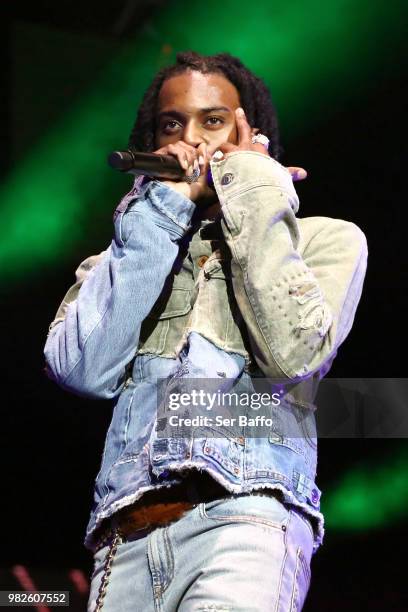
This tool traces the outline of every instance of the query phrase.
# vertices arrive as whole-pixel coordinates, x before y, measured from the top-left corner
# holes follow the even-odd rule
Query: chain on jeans
[[[102,536],[96,548],[95,552],[99,551],[103,547],[104,547],[108,540],[112,537],[105,559],[102,578],[100,584],[96,601],[96,606],[94,612],[98,612],[102,609],[110,577],[113,560],[117,551],[118,544],[122,541],[123,535],[119,527],[115,527],[114,529],[109,529],[107,533]],[[196,488],[191,489],[191,483],[189,489],[190,498],[193,500],[194,504],[198,504],[199,495]]]
[[[113,532],[114,537],[113,537],[106,556],[104,566],[103,574],[96,602],[95,612],[99,612],[102,608],[111,572],[111,568],[113,560],[117,550],[118,545],[121,539],[121,535],[120,531],[117,527]],[[103,545],[103,541],[98,548],[98,549]]]
[[[111,536],[113,536],[108,550],[106,555],[101,583],[99,587],[98,594],[96,601],[96,606],[94,612],[98,612],[102,609],[111,572],[111,567],[117,550],[118,544],[122,541],[123,535],[119,527],[115,527],[113,530],[109,529],[107,533],[103,535],[96,548],[95,552],[101,549],[107,542]],[[149,526],[147,523],[143,529]],[[196,491],[193,496],[197,497]]]
[[[122,541],[123,535],[118,527],[114,529],[109,529],[107,533],[102,537],[97,546],[95,552],[101,549],[112,536],[112,538],[105,559],[102,578],[100,584],[96,601],[96,606],[94,612],[98,612],[102,609],[110,577],[112,564],[119,544]],[[255,494],[263,494],[261,493],[255,492]],[[287,527],[283,527],[284,531]]]

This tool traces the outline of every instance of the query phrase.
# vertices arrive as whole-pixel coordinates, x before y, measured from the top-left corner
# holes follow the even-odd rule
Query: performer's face
[[[217,73],[203,74],[197,71],[189,70],[179,75],[171,77],[164,82],[159,94],[156,139],[156,146],[159,148],[181,140],[192,146],[197,146],[203,142],[214,146],[214,152],[219,144],[226,142],[237,144],[237,131],[234,112],[240,105],[239,94],[234,85],[223,76]]]

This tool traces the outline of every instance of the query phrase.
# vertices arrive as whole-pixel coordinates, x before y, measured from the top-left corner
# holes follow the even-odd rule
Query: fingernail
[[[204,157],[201,155],[200,155],[198,160],[200,165],[204,165]]]
[[[194,169],[197,170],[199,169],[199,163],[197,159],[195,159],[194,162]]]
[[[193,166],[191,164],[188,168],[188,175],[192,175],[194,170]]]
[[[213,155],[212,158],[214,160],[219,160],[223,158],[224,156],[223,152],[219,150],[216,150]]]
[[[243,108],[240,107],[236,109],[236,111],[237,115],[243,117],[241,116],[245,116],[245,112],[244,112]]]
[[[188,167],[188,162],[185,158],[182,163],[183,166],[186,170]]]

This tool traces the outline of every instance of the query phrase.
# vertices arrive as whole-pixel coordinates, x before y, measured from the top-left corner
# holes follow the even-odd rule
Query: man
[[[189,51],[178,55],[176,65],[161,70],[145,94],[129,143],[137,149],[176,156],[186,173],[186,181],[135,180],[135,186],[115,210],[113,241],[106,251],[83,262],[77,270],[77,283],[69,290],[50,328],[45,349],[48,374],[65,389],[81,395],[115,400],[114,410],[95,487],[95,499],[84,544],[94,552],[95,563],[88,610],[233,611],[301,610],[309,587],[311,557],[323,539],[319,488],[315,485],[316,453],[313,402],[319,380],[327,373],[339,347],[350,330],[362,289],[367,253],[365,237],[353,223],[321,217],[297,219],[298,200],[292,181],[305,176],[303,169],[282,167],[276,160],[279,155],[276,115],[265,84],[228,53],[205,57]],[[255,392],[257,380],[279,380],[284,392],[268,406],[272,424],[262,437],[244,426],[240,429],[182,428],[183,435],[161,434],[163,412],[158,400],[158,379],[166,379],[171,390],[183,391],[188,379],[217,379]],[[210,165],[214,184],[210,186],[207,171]]]

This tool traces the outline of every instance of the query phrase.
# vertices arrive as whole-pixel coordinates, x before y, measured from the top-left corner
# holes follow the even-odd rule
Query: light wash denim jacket
[[[106,439],[100,470],[96,478],[94,501],[84,544],[93,551],[96,531],[105,518],[141,497],[149,489],[172,486],[190,468],[205,470],[230,491],[239,493],[267,487],[280,490],[286,502],[294,504],[311,517],[315,532],[315,551],[323,540],[324,528],[320,505],[321,493],[315,482],[317,455],[314,402],[319,380],[327,373],[341,343],[350,331],[361,294],[366,267],[367,247],[364,235],[354,223],[322,217],[296,218],[299,202],[289,172],[276,161],[261,153],[240,151],[210,165],[222,212],[216,220],[194,221],[195,203],[156,180],[144,184],[139,179],[115,211],[113,240],[107,250],[82,262],[76,273],[76,282],[68,291],[49,329],[45,350],[47,373],[64,389],[86,397],[114,399],[113,415]],[[282,402],[273,408],[273,424],[268,437],[230,436],[198,437],[193,431],[184,438],[157,438],[157,380],[185,372],[183,359],[188,361],[189,351],[196,356],[192,375],[213,376],[221,362],[228,373],[228,358],[234,356],[245,365],[237,383],[249,388],[258,376],[282,380],[289,386]]]

